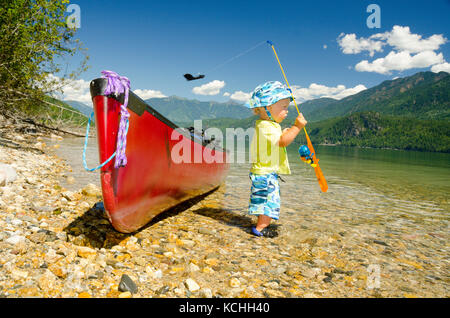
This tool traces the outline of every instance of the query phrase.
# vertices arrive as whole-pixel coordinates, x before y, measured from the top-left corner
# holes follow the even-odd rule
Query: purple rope
[[[125,154],[126,146],[127,129],[128,119],[130,115],[127,109],[128,102],[128,98],[130,86],[130,82],[128,78],[123,76],[119,76],[116,72],[104,70],[105,71],[100,72],[104,75],[101,77],[108,79],[108,83],[104,93],[105,95],[114,94],[118,96],[123,93],[125,94],[125,98],[124,103],[121,107],[121,117],[119,127],[117,144],[116,153],[116,158],[114,167],[117,168],[125,166],[127,163],[127,159]]]

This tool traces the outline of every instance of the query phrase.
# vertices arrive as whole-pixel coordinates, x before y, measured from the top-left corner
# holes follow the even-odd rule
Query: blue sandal
[[[277,226],[269,226],[260,231],[256,230],[256,228],[254,225],[251,229],[252,232],[255,236],[262,237],[262,236],[270,238],[274,238],[278,236]]]
[[[264,235],[262,234],[264,233],[259,232],[256,228],[257,227],[252,227],[251,230],[254,235],[259,237]]]

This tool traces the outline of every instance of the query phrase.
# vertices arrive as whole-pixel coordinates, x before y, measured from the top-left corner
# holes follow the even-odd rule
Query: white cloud
[[[372,58],[376,52],[383,52],[383,46],[389,46],[393,49],[384,57],[376,59],[371,62],[367,60],[363,60],[355,65],[355,70],[362,72],[374,72],[382,74],[389,74],[393,71],[402,71],[415,68],[424,68],[432,66],[432,70],[447,69],[447,64],[442,53],[434,52],[448,41],[442,34],[435,34],[427,38],[423,38],[422,35],[411,33],[409,26],[401,26],[395,25],[392,30],[384,33],[378,33],[366,38],[357,38],[355,34],[347,34],[341,33],[337,40],[344,54],[358,54],[367,51]]]
[[[402,71],[415,68],[422,68],[429,67],[436,64],[440,64],[445,62],[442,53],[437,54],[432,51],[426,51],[413,55],[406,51],[398,52],[391,51],[386,57],[377,59],[372,62],[365,60],[361,61],[355,66],[355,70],[362,72],[374,72],[382,74],[390,74],[391,71]]]
[[[364,51],[369,51],[371,58],[375,52],[383,52],[383,46],[387,44],[378,40],[374,40],[374,38],[378,38],[375,35],[368,38],[363,38],[357,39],[355,34],[347,34],[341,33],[337,40],[344,54],[356,54],[360,53]]]
[[[53,92],[53,97],[63,100],[72,100],[81,102],[89,106],[92,106],[92,101],[90,93],[90,81],[86,81],[82,79],[77,80],[67,79],[63,80],[57,76],[53,74],[49,74],[47,77],[47,81],[53,84],[54,89],[61,87],[62,92]]]
[[[439,47],[447,42],[447,39],[441,34],[436,34],[431,36],[426,39],[422,39],[422,36],[418,34],[414,34],[410,32],[410,28],[408,26],[404,27],[395,25],[391,32],[384,33],[384,37],[389,45],[393,47],[399,51],[406,51],[412,53],[417,53],[427,51],[434,51],[439,49]]]
[[[168,97],[161,92],[161,91],[146,89],[135,89],[137,90],[132,91],[142,99],[145,100],[151,98],[161,98]]]
[[[360,84],[352,88],[347,88],[343,85],[339,85],[335,87],[330,87],[319,84],[313,83],[308,87],[303,88],[299,86],[292,86],[293,93],[295,98],[300,102],[319,98],[326,97],[337,99],[341,99],[351,95],[353,95],[367,89],[364,85]]]
[[[66,83],[62,87],[62,93],[54,93],[54,96],[62,100],[72,100],[80,102],[92,107],[92,101],[90,93],[90,81],[86,81],[82,79],[76,80],[70,80],[70,79],[63,82]],[[143,99],[154,98],[160,98],[167,97],[161,91],[146,89],[137,89],[132,91],[137,95]],[[61,85],[61,78],[52,74],[48,74],[48,81],[54,82],[56,87]]]
[[[327,97],[337,99],[341,99],[367,89],[364,85],[360,84],[354,87],[350,88],[346,88],[345,85],[338,85],[335,87],[330,87],[320,84],[312,83],[309,87],[291,86],[296,101],[302,102],[323,97]],[[252,93],[246,93],[242,91],[237,91],[230,95],[230,99],[241,102],[246,102],[251,98]]]
[[[439,49],[441,45],[445,44],[448,40],[442,35],[435,34],[424,40],[421,35],[411,33],[409,26],[404,27],[395,25],[391,32],[379,33],[375,34],[367,38],[362,37],[358,39],[355,34],[347,34],[341,33],[337,40],[344,54],[357,54],[367,50],[372,58],[375,52],[383,52],[383,46],[388,45],[397,51],[405,51],[411,53],[418,53],[426,51],[434,51]]]
[[[227,97],[231,95],[229,92],[226,92],[222,95],[226,97]]]
[[[225,86],[225,82],[223,81],[215,80],[213,81],[208,83],[197,87],[194,87],[192,91],[194,94],[201,95],[215,95],[219,94],[221,89]]]
[[[438,64],[434,65],[431,69],[431,71],[437,73],[443,71],[449,73],[450,73],[450,63],[445,62],[445,63]]]
[[[232,94],[231,93],[230,99],[241,102],[247,102],[250,98],[252,94],[253,93],[246,93],[242,91],[237,91]]]
[[[86,104],[92,107],[92,101],[90,91],[90,81],[86,81],[81,79],[79,80],[72,80],[68,82],[66,86],[63,87],[63,100],[73,100],[81,102]]]
[[[323,49],[327,49],[327,45],[325,43],[323,46]]]
[[[367,89],[368,88],[361,84],[358,85],[352,88],[348,88],[343,90],[342,91],[330,96],[324,96],[326,97],[330,97],[336,99],[342,99],[348,96],[350,96],[358,93]]]

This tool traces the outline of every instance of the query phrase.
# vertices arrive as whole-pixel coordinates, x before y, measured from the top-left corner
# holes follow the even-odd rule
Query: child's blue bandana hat
[[[251,108],[269,106],[283,99],[288,98],[292,101],[293,99],[291,94],[291,90],[281,83],[277,81],[270,81],[256,87],[252,94],[251,98],[245,105],[246,107]]]

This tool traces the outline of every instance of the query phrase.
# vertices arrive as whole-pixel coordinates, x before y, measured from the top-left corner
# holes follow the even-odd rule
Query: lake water
[[[315,146],[320,161],[320,165],[329,185],[328,193],[322,193],[317,183],[313,169],[298,158],[297,147],[291,144],[288,148],[288,155],[292,174],[283,178],[287,183],[281,183],[283,194],[289,204],[298,205],[310,200],[298,200],[292,202],[291,197],[298,198],[297,194],[312,195],[320,201],[335,200],[334,195],[340,196],[343,204],[348,198],[348,192],[342,192],[344,188],[351,189],[350,194],[359,196],[363,204],[370,197],[374,196],[392,200],[392,208],[413,212],[414,207],[419,208],[424,208],[423,213],[434,212],[446,216],[449,211],[450,183],[450,154],[392,150],[386,149],[368,149],[332,146]],[[93,183],[100,186],[99,172],[87,172],[84,168],[82,161],[84,138],[65,138],[56,152],[59,156],[67,160],[72,168],[70,175],[74,176],[76,181],[73,185],[62,182],[64,186],[72,190],[76,190],[88,183]],[[250,164],[230,164],[230,169],[226,182],[226,186],[245,187],[245,191],[236,191],[247,197],[249,182],[248,175]],[[90,139],[86,151],[88,167],[92,168],[98,165],[98,151],[95,139]]]
[[[316,146],[316,151],[320,160],[320,164],[329,186],[327,193],[322,193],[317,183],[314,170],[298,158],[297,147],[292,145],[287,148],[292,174],[282,178],[287,182],[281,183],[282,201],[282,214],[285,207],[288,211],[308,210],[313,211],[333,211],[346,217],[353,213],[357,213],[359,218],[371,218],[382,215],[391,217],[400,216],[422,222],[431,222],[447,231],[449,218],[450,170],[450,154],[390,150],[384,149],[367,149],[344,147]],[[77,182],[68,185],[63,179],[62,185],[71,190],[78,190],[89,182],[100,186],[99,172],[86,172],[83,166],[82,157],[84,138],[65,138],[56,152],[61,157],[67,160],[72,168],[71,174]],[[248,176],[249,164],[230,164],[230,170],[225,182],[226,192],[230,199],[224,201],[224,207],[245,213],[249,193],[250,183]],[[90,139],[87,151],[87,160],[89,169],[98,165],[98,151],[95,139]]]

